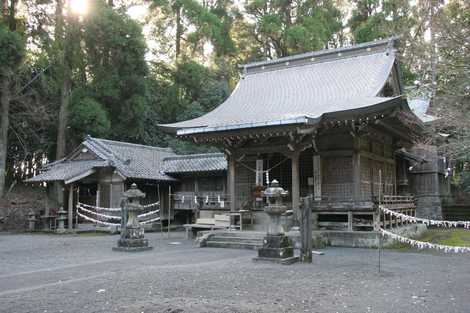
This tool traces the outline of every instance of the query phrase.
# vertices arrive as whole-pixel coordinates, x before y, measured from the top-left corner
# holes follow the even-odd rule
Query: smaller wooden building
[[[53,193],[60,193],[64,199],[62,205],[68,212],[68,227],[72,228],[75,222],[83,222],[76,214],[75,209],[77,201],[93,206],[109,208],[115,208],[120,206],[123,191],[129,187],[132,183],[136,183],[141,190],[146,193],[145,203],[161,202],[161,220],[178,219],[183,223],[194,217],[197,209],[205,209],[221,207],[226,188],[225,180],[227,164],[223,154],[205,154],[182,156],[177,156],[171,149],[114,141],[87,136],[84,141],[65,158],[46,165],[39,174],[26,181],[32,183],[39,183],[46,182]],[[43,215],[44,219],[52,219],[56,217],[57,208],[46,208]],[[216,204],[213,201],[223,199]]]

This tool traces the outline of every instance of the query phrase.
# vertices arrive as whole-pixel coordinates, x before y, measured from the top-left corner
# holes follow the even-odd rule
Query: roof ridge
[[[270,60],[261,61],[240,65],[238,67],[246,72],[249,69],[260,67],[264,70],[264,66],[270,66],[277,65],[286,61],[288,65],[289,62],[302,60],[308,58],[315,58],[315,64],[322,59],[316,60],[316,58],[326,56],[337,53],[338,57],[345,58],[349,58],[361,55],[355,54],[342,57],[342,53],[348,52],[359,51],[366,49],[366,53],[367,52],[373,51],[367,48],[383,46],[385,47],[384,51],[393,50],[394,44],[398,37],[391,37],[386,39],[363,43],[342,47],[331,49],[326,49],[314,51],[293,55]],[[332,58],[331,61],[337,60],[341,58]],[[312,64],[313,60],[312,61],[308,64]]]
[[[85,138],[85,142],[86,142],[92,146],[94,148],[100,150],[99,153],[104,155],[105,156],[107,160],[116,158],[116,157],[113,152],[96,138],[90,137],[92,136],[88,136]]]
[[[102,143],[103,144],[107,143],[112,144],[123,145],[136,147],[147,148],[145,149],[164,151],[172,152],[174,151],[170,148],[161,147],[146,145],[134,143],[126,142],[122,141],[112,140],[100,138],[96,138],[90,137],[90,138]]]
[[[163,158],[163,160],[180,159],[188,158],[193,159],[200,157],[207,157],[205,158],[212,157],[220,157],[224,156],[224,153],[220,153],[219,152],[215,153],[206,153],[194,154],[178,155],[170,156]]]

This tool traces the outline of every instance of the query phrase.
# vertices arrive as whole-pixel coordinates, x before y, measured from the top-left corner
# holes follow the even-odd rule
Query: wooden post
[[[352,211],[348,211],[348,231],[353,231],[353,215]]]
[[[170,212],[171,214],[171,195],[172,197],[171,185],[169,185],[169,194],[168,211],[167,229],[167,234],[169,239],[170,235],[170,233],[171,217]]]
[[[230,201],[230,211],[235,213],[236,209],[236,205],[235,184],[235,173],[236,165],[235,158],[232,154],[228,159],[228,182]]]
[[[100,184],[98,181],[97,186],[96,197],[95,204],[98,208],[100,205]]]
[[[300,186],[299,163],[299,158],[300,154],[297,150],[291,154],[291,160],[292,182],[292,209],[294,213],[296,220],[299,220],[300,216],[300,211],[299,207],[300,203]]]
[[[69,188],[68,211],[68,228],[70,232],[73,231],[73,201],[74,185],[72,184],[70,184]]]
[[[355,201],[359,201],[361,197],[361,176],[360,178],[361,173],[360,168],[361,170],[360,163],[360,156],[359,152],[354,151],[353,156],[353,165],[352,163],[353,169],[353,197]]]
[[[313,200],[311,196],[303,198],[301,209],[301,248],[300,259],[302,263],[312,263],[312,250],[313,246],[312,241],[312,224],[311,215]]]
[[[321,162],[320,155],[314,155],[313,158],[313,177],[314,183],[313,181],[314,187],[313,185],[314,199],[316,201],[320,201],[322,196],[322,191],[321,189],[322,181]]]

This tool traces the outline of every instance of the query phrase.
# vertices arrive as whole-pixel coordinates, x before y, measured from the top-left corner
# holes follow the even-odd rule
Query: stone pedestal
[[[145,197],[145,194],[138,189],[136,184],[132,184],[131,188],[123,194],[124,199],[121,214],[121,223],[122,227],[121,232],[121,237],[117,243],[117,247],[113,247],[113,251],[119,251],[132,252],[143,251],[153,249],[148,244],[148,240],[144,238],[144,229],[140,224],[138,220],[138,213],[144,209],[140,203],[140,198]]]
[[[294,257],[294,250],[293,245],[291,241],[285,234],[280,234],[274,235],[269,234],[264,237],[263,243],[263,247],[258,250],[258,257],[253,259],[256,261],[265,261],[278,263],[283,264],[290,264],[298,261],[298,257]]]

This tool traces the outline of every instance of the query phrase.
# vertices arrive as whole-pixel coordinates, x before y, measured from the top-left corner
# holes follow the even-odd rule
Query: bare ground
[[[255,251],[206,248],[197,248],[190,242],[181,239],[183,234],[172,234],[173,238],[161,238],[160,233],[147,234],[155,250],[139,253],[121,253],[110,251],[118,236],[0,235],[0,312],[166,312],[170,313],[235,312],[389,312],[468,312],[470,303],[470,256],[460,256],[431,253],[418,253],[384,250],[382,256],[382,272],[378,273],[378,250],[338,248],[326,248],[324,256],[314,256],[314,265],[297,264],[289,266],[253,263],[251,259],[256,255]],[[181,245],[168,245],[174,241],[180,241]]]

